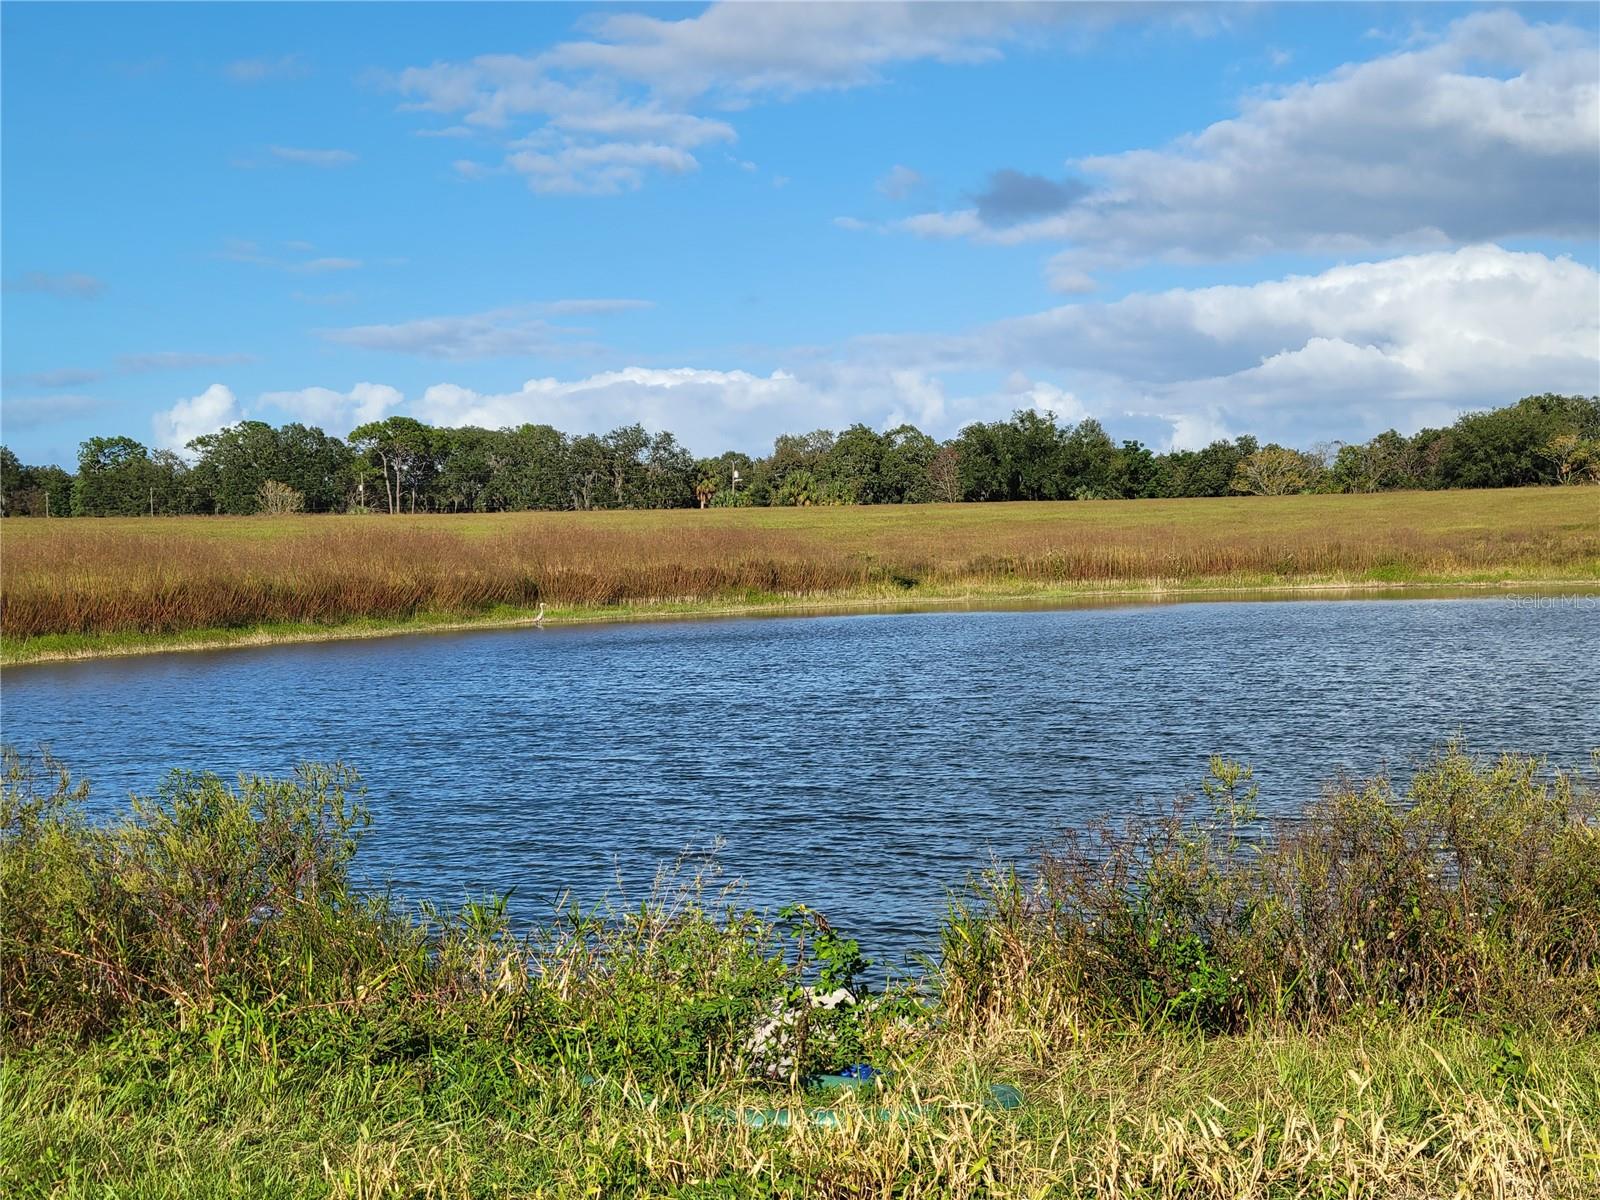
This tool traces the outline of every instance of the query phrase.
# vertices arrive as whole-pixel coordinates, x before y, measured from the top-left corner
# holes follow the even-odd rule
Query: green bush
[[[6,997],[4,1043],[19,1046],[56,1034],[84,1039],[134,1027],[175,1029],[178,1036],[269,1041],[303,1063],[332,1064],[346,1057],[424,1061],[471,1046],[588,1075],[633,1075],[676,1086],[751,1073],[750,1032],[815,975],[860,970],[856,943],[832,932],[799,944],[731,900],[734,892],[707,893],[715,872],[710,864],[685,879],[663,875],[649,899],[625,913],[567,911],[522,933],[513,929],[505,896],[469,901],[453,913],[426,904],[409,914],[387,895],[364,895],[351,886],[349,868],[368,820],[357,775],[344,766],[303,766],[287,781],[244,776],[232,787],[213,775],[174,772],[153,799],[137,799],[125,820],[96,827],[82,813],[86,791],[53,759],[31,762],[5,750],[0,859],[0,984]],[[827,1070],[848,1014],[823,1013],[800,1031],[798,1070]]]
[[[1418,771],[1402,797],[1387,778],[1340,782],[1302,813],[1267,824],[1258,819],[1248,769],[1216,759],[1204,790],[1211,811],[1197,820],[1181,805],[1159,820],[1106,824],[1071,834],[1045,857],[1033,887],[1011,875],[989,878],[979,907],[958,906],[945,932],[946,991],[970,1017],[1005,1006],[1011,997],[1050,993],[1106,1014],[1176,1022],[1208,1031],[1232,1030],[1258,1019],[1318,1020],[1363,1011],[1459,1014],[1556,1021],[1586,1030],[1600,1029],[1600,797],[1569,774],[1547,774],[1536,759],[1512,756],[1484,763],[1453,742]]]

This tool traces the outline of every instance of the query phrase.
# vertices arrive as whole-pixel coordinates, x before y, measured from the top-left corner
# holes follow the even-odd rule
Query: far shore
[[[1600,578],[1448,578],[1395,581],[1363,579],[1216,579],[1156,580],[1116,587],[976,585],[965,589],[926,589],[913,596],[901,590],[717,599],[635,602],[616,605],[548,608],[541,624],[534,608],[502,608],[478,614],[425,613],[402,619],[358,619],[328,625],[270,624],[153,634],[54,635],[24,640],[0,639],[0,667],[6,667],[193,651],[207,651],[418,635],[614,623],[951,611],[1040,610],[1226,601],[1278,601],[1348,599],[1477,598],[1499,596],[1529,600],[1591,598],[1600,606]]]

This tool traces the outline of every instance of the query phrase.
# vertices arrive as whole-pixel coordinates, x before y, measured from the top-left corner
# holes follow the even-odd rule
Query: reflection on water
[[[1254,763],[1266,806],[1298,804],[1341,767],[1367,773],[1386,762],[1399,774],[1442,738],[1461,730],[1479,751],[1524,750],[1575,765],[1600,743],[1600,713],[1589,677],[1600,641],[1600,603],[1580,597],[1548,602],[1502,598],[1221,603],[1029,611],[939,612],[528,629],[148,657],[8,670],[4,678],[4,739],[26,748],[45,741],[91,783],[100,806],[151,788],[171,766],[282,773],[299,760],[348,760],[366,775],[376,820],[362,869],[408,895],[445,899],[515,887],[518,914],[533,917],[565,889],[588,901],[621,883],[637,896],[662,860],[722,838],[724,869],[749,881],[749,900],[762,907],[804,898],[885,958],[926,941],[948,889],[995,858],[1017,861],[1067,823],[1157,804],[1195,786],[1212,752]]]

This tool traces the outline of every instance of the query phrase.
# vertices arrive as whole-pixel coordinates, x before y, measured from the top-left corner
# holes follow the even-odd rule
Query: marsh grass
[[[1355,810],[1272,843],[1252,836],[1250,780],[1240,767],[1216,763],[1203,809],[1120,840],[1068,843],[1047,857],[1037,880],[992,879],[952,912],[939,969],[926,980],[816,1020],[789,1080],[765,1079],[748,1053],[748,1030],[818,976],[817,922],[788,927],[744,910],[708,861],[689,864],[636,904],[513,928],[505,901],[486,897],[446,913],[352,890],[347,872],[365,826],[357,779],[341,767],[308,767],[288,781],[182,775],[109,826],[84,819],[81,790],[57,763],[6,758],[0,982],[4,991],[0,1188],[14,1196],[388,1196],[1185,1197],[1588,1197],[1600,1186],[1600,1045],[1591,1001],[1600,990],[1594,952],[1595,804],[1592,788],[1517,758],[1484,762],[1450,746],[1398,797],[1381,781],[1336,783],[1324,804]],[[839,1095],[807,1092],[803,1076],[863,1059],[891,1072],[879,1089]],[[1239,986],[1221,1002],[1194,973],[1197,950]],[[1020,1084],[1027,1103],[1010,1111],[983,1102],[993,1081]],[[783,1107],[795,1115],[788,1127],[755,1127],[735,1114]],[[1349,952],[1350,941],[1399,928],[1404,944]],[[1261,951],[1306,947],[1286,966]]]
[[[1167,501],[908,506],[794,510],[728,510],[396,518],[350,517],[194,518],[7,522],[0,574],[0,634],[13,655],[42,639],[171,637],[190,631],[264,627],[325,628],[360,621],[427,621],[530,609],[540,602],[571,611],[663,604],[768,604],[796,598],[950,595],[969,590],[1021,595],[1046,589],[1289,583],[1305,581],[1402,582],[1600,577],[1600,509],[1584,489],[1515,489],[1506,491]]]

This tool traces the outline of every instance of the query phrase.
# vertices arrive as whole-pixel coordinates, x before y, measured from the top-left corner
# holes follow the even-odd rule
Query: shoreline
[[[1600,598],[1600,577],[1473,579],[1447,578],[1410,580],[1333,579],[1291,580],[1155,580],[1115,587],[1045,585],[930,588],[917,596],[904,591],[797,595],[730,603],[712,599],[637,602],[602,608],[548,608],[545,627],[671,620],[704,620],[939,611],[1001,611],[1018,608],[1059,609],[1214,601],[1403,598],[1473,598],[1496,593],[1510,597],[1544,595]],[[0,669],[148,655],[374,639],[436,633],[456,633],[537,627],[533,609],[513,609],[474,614],[426,614],[398,619],[359,618],[329,626],[258,625],[233,629],[202,629],[166,634],[47,635],[34,642],[82,638],[82,645],[32,647],[5,642],[0,650]]]

